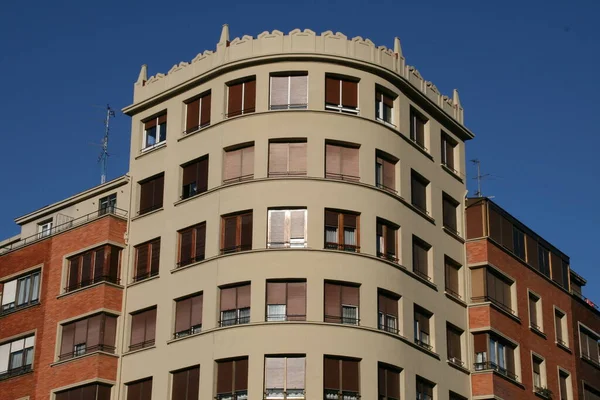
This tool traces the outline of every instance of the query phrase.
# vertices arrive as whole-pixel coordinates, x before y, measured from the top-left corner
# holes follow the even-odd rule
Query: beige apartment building
[[[347,399],[462,399],[470,397],[468,334],[464,246],[465,142],[474,136],[463,124],[463,111],[456,90],[450,99],[405,62],[398,38],[391,50],[360,37],[348,38],[340,33],[293,30],[288,34],[277,31],[231,39],[225,25],[215,51],[206,51],[164,73],[148,77],[144,66],[134,87],[134,102],[123,111],[132,118],[130,177],[132,201],[127,241],[132,248],[122,276],[126,291],[122,316],[121,363],[113,397],[124,399]]]

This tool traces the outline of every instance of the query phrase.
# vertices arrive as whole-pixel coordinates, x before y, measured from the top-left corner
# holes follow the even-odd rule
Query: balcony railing
[[[26,365],[19,367],[10,369],[2,373],[0,373],[0,381],[4,380],[21,375],[25,374],[31,371],[32,369],[32,365]]]
[[[400,262],[399,261],[398,257],[393,253],[385,252],[379,252],[378,250],[377,255],[377,257],[396,263]]]
[[[414,342],[419,346],[427,350],[432,351],[433,349],[433,347],[429,344],[417,338],[414,338]]]
[[[190,127],[183,132],[183,135],[186,135],[197,131],[205,127],[210,126],[210,122],[207,123]]]
[[[177,268],[192,264],[196,262],[203,261],[205,258],[205,254],[198,254],[196,256],[180,260],[176,265]]]
[[[585,360],[589,361],[591,363],[596,366],[600,367],[600,361],[597,357],[596,359],[591,358],[589,354],[582,353],[581,357]]]
[[[274,177],[272,178],[279,177],[286,177],[301,176],[305,176],[307,175],[307,171],[287,171],[285,172],[269,172],[268,177]]]
[[[280,248],[304,248],[307,246],[307,242],[304,240],[300,239],[296,242],[295,241],[279,242],[268,242],[267,244],[267,248],[273,249]]]
[[[284,388],[266,388],[264,395],[264,399],[267,400],[273,399],[273,400],[277,399],[281,400],[282,399],[305,399],[305,389],[290,389],[284,390]]]
[[[572,291],[572,294],[577,297],[579,298],[588,305],[593,308],[597,310],[600,310],[600,306],[582,294],[574,291]]]
[[[144,341],[139,343],[131,344],[129,347],[129,351],[133,351],[137,350],[154,346],[155,342],[155,339],[151,339],[151,340]]]
[[[348,113],[358,115],[359,111],[358,108],[348,107],[344,107],[344,106],[327,103],[325,105],[325,109],[330,111],[334,111],[344,113]]]
[[[464,362],[460,359],[456,357],[451,357],[447,360],[451,363],[458,366],[463,367],[464,367]]]
[[[234,253],[244,251],[248,251],[252,249],[252,245],[238,245],[236,246],[228,247],[220,249],[220,254],[222,255]]]
[[[492,303],[498,307],[502,309],[508,313],[515,315],[515,311],[513,310],[508,306],[491,297],[487,296],[480,296],[476,297],[472,297],[472,301],[475,302],[481,302],[488,301]]]
[[[70,292],[82,288],[101,282],[108,282],[116,284],[119,284],[120,280],[119,278],[112,276],[101,276],[97,277],[94,277],[87,280],[80,281],[75,284],[65,287],[65,292]]]
[[[360,325],[360,320],[361,319],[357,318],[338,316],[325,315],[324,320],[325,322],[332,323],[346,324],[353,325]]]
[[[376,183],[376,187],[392,193],[396,194],[398,193],[397,190],[394,189],[386,186],[381,183]]]
[[[255,112],[255,108],[254,107],[250,107],[242,110],[231,112],[226,114],[227,118],[236,117],[234,116],[244,115],[249,113],[253,113]]]
[[[558,338],[556,340],[558,344],[564,347],[564,348],[568,348],[567,342],[562,339]]]
[[[174,333],[174,337],[175,339],[184,337],[199,333],[201,332],[201,328],[202,326],[202,324],[195,325],[188,329],[177,332]]]
[[[242,317],[238,317],[225,319],[218,321],[220,327],[233,326],[235,325],[246,324],[250,322],[250,316],[240,316]]]
[[[389,326],[382,324],[378,324],[378,329],[381,330],[394,334],[398,335],[400,334],[400,330],[398,328]]]
[[[338,174],[334,173],[326,172],[325,178],[329,179],[342,180],[344,181],[359,182],[361,177],[342,174]]]
[[[331,242],[326,242],[325,245],[325,249],[336,250],[359,253],[360,251],[360,246],[348,244],[343,244]]]
[[[358,400],[360,397],[360,393],[356,391],[345,391],[334,389],[324,389],[324,400]]]
[[[234,183],[251,180],[255,177],[254,176],[253,174],[247,174],[249,175],[245,175],[228,179],[224,180],[223,181],[223,185]]]
[[[69,229],[86,223],[107,215],[112,215],[119,216],[124,218],[127,217],[127,211],[114,207],[105,207],[93,212],[71,220],[65,223],[52,227],[50,230],[35,234],[0,248],[0,254],[16,249],[47,238]]]
[[[158,271],[151,271],[143,273],[137,275],[133,277],[133,282],[137,282],[158,275]]]
[[[518,376],[504,367],[502,367],[495,363],[490,361],[485,362],[474,363],[474,367],[475,371],[492,370],[513,380],[517,380]]]
[[[59,355],[59,361],[67,360],[72,358],[77,357],[94,352],[100,351],[110,353],[114,353],[116,348],[112,346],[101,344],[99,344],[94,346],[78,345],[74,351],[66,353]]]
[[[433,279],[425,273],[417,269],[414,269],[413,271],[415,274],[428,281],[430,281]]]
[[[271,110],[280,110],[301,109],[306,109],[307,107],[307,103],[301,103],[297,104],[290,104],[270,105],[269,108]]]
[[[248,395],[247,390],[240,390],[230,393],[221,393],[217,394],[216,399],[217,400],[246,400],[248,399]]]
[[[454,290],[448,287],[445,287],[445,291],[454,297],[459,298],[457,299],[462,299],[462,296]]]
[[[4,315],[12,313],[28,307],[34,305],[39,304],[39,299],[36,299],[22,304],[16,305],[16,302],[6,304],[1,307],[0,308],[0,315]]]
[[[295,315],[281,314],[268,314],[266,318],[267,323],[268,322],[277,322],[298,321],[306,321],[306,315],[294,314]]]

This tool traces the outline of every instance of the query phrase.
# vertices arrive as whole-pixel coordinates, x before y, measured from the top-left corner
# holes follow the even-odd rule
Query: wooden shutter
[[[146,243],[136,247],[136,269],[135,278],[138,279],[142,277],[147,273],[148,269],[148,258],[149,254],[150,244]]]
[[[244,83],[244,108],[243,113],[249,113],[255,111],[256,94],[256,82],[254,79]]]
[[[308,90],[307,92],[308,76],[306,75],[299,75],[295,76],[290,76],[290,105],[307,105]]]
[[[285,367],[286,361],[285,357],[265,357],[265,389],[283,389],[285,386]]]
[[[341,299],[343,305],[349,305],[359,307],[359,287],[354,286],[342,285],[342,295]]]
[[[150,268],[151,274],[158,274],[159,270],[160,252],[160,238],[158,238],[150,243],[149,245],[151,248],[151,253]]]
[[[198,129],[199,125],[200,103],[200,98],[199,98],[192,101],[187,104],[186,127],[186,133],[192,132]]]
[[[202,127],[206,126],[210,124],[211,112],[211,93],[207,94],[201,98],[200,113],[200,126]]]
[[[225,183],[230,180],[238,178],[241,176],[242,166],[242,149],[235,150],[225,151],[224,165],[223,169],[224,173],[223,179]]]
[[[325,357],[324,360],[324,380],[323,384],[324,388],[325,389],[341,390],[340,379],[340,360],[335,358]]]
[[[221,361],[216,365],[218,365],[217,372],[217,394],[227,393],[231,393],[233,389],[233,361]]]
[[[269,144],[269,174],[276,175],[285,175],[288,171],[288,155],[289,143],[281,143],[273,142]]]
[[[284,106],[288,105],[289,78],[289,76],[271,76],[271,86],[270,101],[271,107]]]
[[[289,163],[288,172],[292,173],[295,175],[306,175],[307,171],[307,142],[293,142],[289,144]]]
[[[251,286],[250,284],[246,284],[237,287],[237,308],[240,309],[245,308],[249,308],[251,303]]]
[[[220,298],[220,312],[236,309],[237,299],[237,291],[235,287],[231,287],[229,288],[225,288],[221,289]]]
[[[341,147],[341,174],[345,176],[355,178],[358,180],[359,176],[359,148]]]
[[[254,146],[249,146],[241,149],[242,154],[241,167],[241,176],[249,178],[253,176],[254,166]]]
[[[381,159],[383,171],[383,185],[387,188],[395,190],[395,165],[396,164],[384,159]]]
[[[176,314],[175,331],[176,333],[180,332],[185,331],[191,328],[190,322],[191,318],[191,313],[192,299],[188,298],[176,302]]]
[[[340,284],[330,283],[326,282],[324,291],[325,301],[325,322],[341,322],[341,294],[342,288]]]
[[[189,264],[192,259],[193,231],[190,227],[180,232],[180,257],[179,262],[180,260],[181,265]]]
[[[206,224],[202,223],[195,228],[195,261],[203,260],[205,257],[206,230]]]
[[[282,247],[286,240],[285,230],[286,210],[268,210],[269,227],[268,234],[269,247]]]
[[[298,321],[306,319],[306,282],[292,282],[287,284],[287,308],[288,320]]]
[[[305,357],[291,357],[286,360],[287,365],[286,378],[286,385],[287,389],[305,389]]]
[[[351,360],[342,360],[342,391],[347,391],[345,390],[357,392],[359,391],[359,361]]]
[[[70,323],[63,326],[62,330],[61,347],[61,355],[67,355],[72,353],[74,349],[74,345],[75,325],[74,323]]]
[[[287,284],[284,282],[267,282],[267,305],[282,305],[286,304],[286,290]]]
[[[71,259],[69,265],[69,279],[68,284],[69,290],[72,290],[76,288],[79,281],[79,265],[80,257],[78,256]]]
[[[114,347],[116,342],[117,317],[108,315],[104,315],[104,322],[103,343],[104,345]]]
[[[513,235],[514,231],[513,229],[513,225],[507,218],[503,217],[502,220],[502,245],[511,251],[515,250],[514,249],[514,242]]]
[[[235,361],[235,376],[234,391],[248,390],[248,359],[246,358],[244,359],[240,359]]]
[[[252,228],[252,215],[251,213],[245,214],[241,216],[241,235],[240,233],[241,241],[240,245],[242,249],[249,250],[252,248],[252,233],[253,235]]]
[[[230,117],[240,115],[242,111],[242,103],[243,83],[238,83],[229,86],[228,91],[228,101],[227,116]]]
[[[343,107],[352,108],[358,108],[358,84],[359,83],[347,80],[341,80],[342,88],[342,103],[341,103]]]
[[[340,86],[341,82],[340,79],[335,78],[327,76],[325,84],[325,103],[330,104],[336,106],[340,105]]]
[[[342,150],[341,146],[330,144],[326,144],[326,177],[331,177],[338,178],[342,173],[341,160],[342,154]]]

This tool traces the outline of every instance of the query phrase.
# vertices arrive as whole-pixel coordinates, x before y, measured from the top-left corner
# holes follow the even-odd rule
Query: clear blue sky
[[[319,33],[328,30],[367,37],[379,45],[393,46],[394,35],[400,37],[408,64],[417,66],[424,78],[433,81],[444,94],[451,94],[453,88],[459,88],[467,125],[478,137],[467,145],[468,158],[480,158],[484,171],[494,176],[484,183],[484,192],[571,257],[573,268],[588,279],[587,295],[600,303],[600,264],[594,250],[599,240],[600,151],[599,104],[600,30],[596,27],[600,8],[599,0],[415,1],[265,1],[141,1],[35,1],[3,3],[0,13],[0,113],[2,117],[0,224],[0,239],[19,233],[12,219],[99,183],[98,148],[103,132],[104,104],[109,103],[117,110],[131,103],[133,84],[143,63],[149,64],[149,74],[166,73],[174,63],[191,60],[198,52],[216,47],[222,23],[229,23],[232,37],[276,29],[287,32],[295,28],[309,28]],[[119,113],[113,124],[110,146],[109,179],[127,172],[130,119]],[[469,180],[469,189],[474,193],[474,181]]]

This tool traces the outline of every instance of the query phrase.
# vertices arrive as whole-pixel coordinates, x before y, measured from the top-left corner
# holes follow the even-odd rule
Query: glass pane
[[[146,131],[146,140],[145,147],[151,146],[155,144],[156,144],[157,140],[156,136],[157,132],[156,126],[155,126],[147,130]]]
[[[397,330],[397,320],[394,316],[388,315],[386,317],[386,324],[388,328],[389,331],[394,332]]]
[[[235,325],[237,313],[236,310],[230,310],[228,311],[223,311],[221,314],[221,324],[222,326],[226,326]]]
[[[337,243],[338,241],[338,232],[337,228],[327,227],[326,230],[326,242],[331,243]]]
[[[429,334],[425,333],[426,332],[421,332],[421,342],[425,343],[425,344],[429,345]]]
[[[286,305],[268,305],[267,308],[267,321],[286,321]]]
[[[490,362],[495,363],[497,362],[496,347],[496,343],[497,343],[494,339],[490,338],[489,344],[490,354]]]
[[[376,252],[377,250],[378,255],[383,253],[384,247],[384,239],[382,235],[377,235],[377,247]]]
[[[250,308],[248,307],[249,308],[244,308],[239,310],[239,323],[241,324],[250,322]]]
[[[357,324],[357,315],[358,311],[357,307],[353,306],[347,306],[343,305],[342,308],[342,323],[349,324]]]
[[[39,291],[40,273],[37,273],[33,275],[33,283],[32,296],[31,300],[34,301],[38,300],[39,298]]]
[[[164,123],[159,125],[159,130],[160,128],[158,142],[161,142],[166,140],[167,132],[167,124],[166,122]]]
[[[381,163],[377,162],[376,165],[376,185],[379,186],[383,184],[383,166]]]
[[[379,312],[378,314],[379,318],[378,317],[379,323],[379,328],[382,329],[385,327],[385,317],[383,313]]]
[[[505,355],[505,346],[502,344],[498,343],[498,365],[502,368],[506,368]]]
[[[344,228],[344,244],[349,245],[356,245],[356,237],[355,233],[356,233],[354,228]]]
[[[33,348],[29,348],[24,350],[26,355],[25,358],[25,365],[32,365],[33,360],[34,350]]]
[[[383,107],[383,120],[389,123],[392,123],[392,109],[388,106],[384,104]]]
[[[27,303],[29,300],[29,292],[31,288],[31,278],[29,275],[28,277],[20,279],[18,285],[18,290],[17,305],[21,305]]]
[[[17,351],[19,352],[11,353],[10,358],[9,366],[9,370],[21,367],[23,364],[23,351]]]

